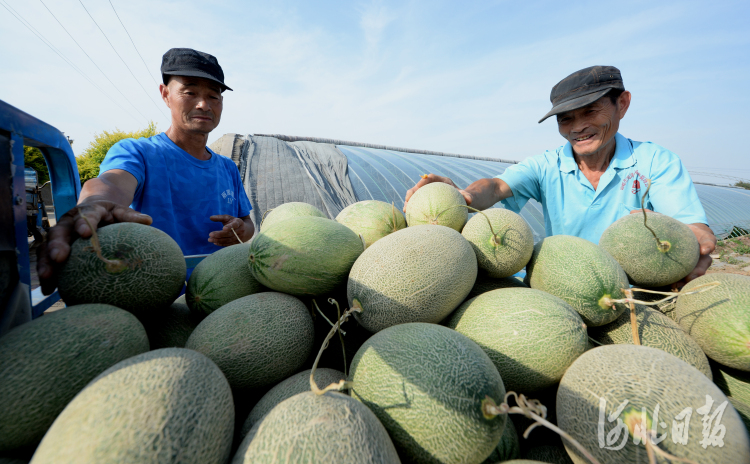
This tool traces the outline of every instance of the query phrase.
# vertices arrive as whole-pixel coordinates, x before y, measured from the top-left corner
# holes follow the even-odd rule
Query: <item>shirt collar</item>
[[[615,169],[623,169],[631,167],[635,164],[635,158],[633,154],[633,148],[631,142],[618,132],[615,136],[616,147],[614,156],[609,165]],[[568,142],[562,147],[562,151],[559,156],[560,160],[559,168],[561,172],[572,172],[578,169],[577,165],[574,158],[571,144]]]

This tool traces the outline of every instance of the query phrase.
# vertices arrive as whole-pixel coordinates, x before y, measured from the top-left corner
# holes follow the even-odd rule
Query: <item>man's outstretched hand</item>
[[[51,294],[57,286],[58,268],[66,261],[70,253],[71,245],[78,237],[87,238],[93,234],[89,223],[95,228],[115,223],[126,222],[132,222],[147,225],[152,224],[152,217],[142,214],[128,207],[119,205],[113,202],[104,200],[91,200],[80,204],[63,215],[49,232],[46,239],[37,251],[37,271],[42,289],[45,295]],[[84,220],[84,215],[88,222]]]
[[[212,215],[209,219],[215,222],[221,222],[223,226],[222,230],[211,232],[209,235],[208,241],[216,245],[224,247],[232,245],[238,244],[238,237],[240,242],[245,242],[254,236],[254,226],[248,215],[244,218],[239,218],[229,215]]]
[[[450,178],[436,175],[434,174],[427,174],[413,187],[406,192],[406,193],[403,211],[406,212],[406,205],[411,197],[417,190],[425,185],[435,182],[442,182],[452,186],[459,190],[459,191],[463,196],[467,205],[471,205],[472,200],[472,196],[467,192],[458,188],[452,181]]]

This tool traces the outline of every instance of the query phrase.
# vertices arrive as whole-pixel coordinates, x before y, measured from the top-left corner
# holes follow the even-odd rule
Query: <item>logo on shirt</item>
[[[221,193],[222,199],[226,199],[227,203],[231,205],[235,200],[234,193],[231,189],[227,189],[227,190]]]
[[[630,173],[622,180],[621,185],[621,191],[633,180],[631,188],[631,194],[637,194],[640,190],[642,185],[646,184],[647,180],[646,176],[640,173],[636,169],[636,171]]]
[[[640,191],[640,183],[638,179],[637,179],[633,181],[632,190],[631,188],[631,193],[636,194]]]

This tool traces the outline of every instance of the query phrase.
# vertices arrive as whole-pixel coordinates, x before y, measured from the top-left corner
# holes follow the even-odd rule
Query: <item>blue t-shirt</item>
[[[223,224],[209,220],[211,215],[229,215],[242,218],[250,214],[251,206],[245,191],[236,165],[228,158],[209,151],[212,155],[209,160],[198,160],[179,147],[163,132],[150,138],[124,139],[111,147],[100,167],[100,174],[113,169],[125,170],[135,177],[138,184],[131,208],[153,217],[153,226],[167,233],[180,245],[184,255],[209,254],[222,248],[208,241],[209,232],[222,230]]]
[[[618,219],[641,207],[641,199],[647,188],[647,179],[651,180],[652,185],[645,203],[646,208],[672,217],[686,224],[695,223],[707,224],[706,216],[690,176],[677,155],[653,143],[632,141],[617,133],[615,137],[616,146],[614,157],[600,179],[596,190],[581,172],[575,161],[570,143],[555,150],[531,157],[518,164],[507,168],[505,172],[497,177],[507,182],[514,196],[502,201],[506,208],[519,212],[531,197],[542,204],[547,235],[571,235],[583,238],[597,244],[604,230]]]

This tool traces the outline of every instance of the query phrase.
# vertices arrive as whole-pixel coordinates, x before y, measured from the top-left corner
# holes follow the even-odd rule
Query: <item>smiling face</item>
[[[163,99],[171,111],[172,127],[181,131],[207,134],[217,127],[220,121],[223,102],[222,89],[221,85],[211,80],[203,78],[182,76],[171,76],[168,85],[161,84],[160,88]]]
[[[561,135],[570,142],[574,153],[579,156],[590,156],[614,152],[614,137],[619,128],[619,123],[627,111],[631,98],[630,92],[624,91],[617,99],[617,103],[613,103],[607,95],[584,107],[566,112],[557,115],[558,128]]]

